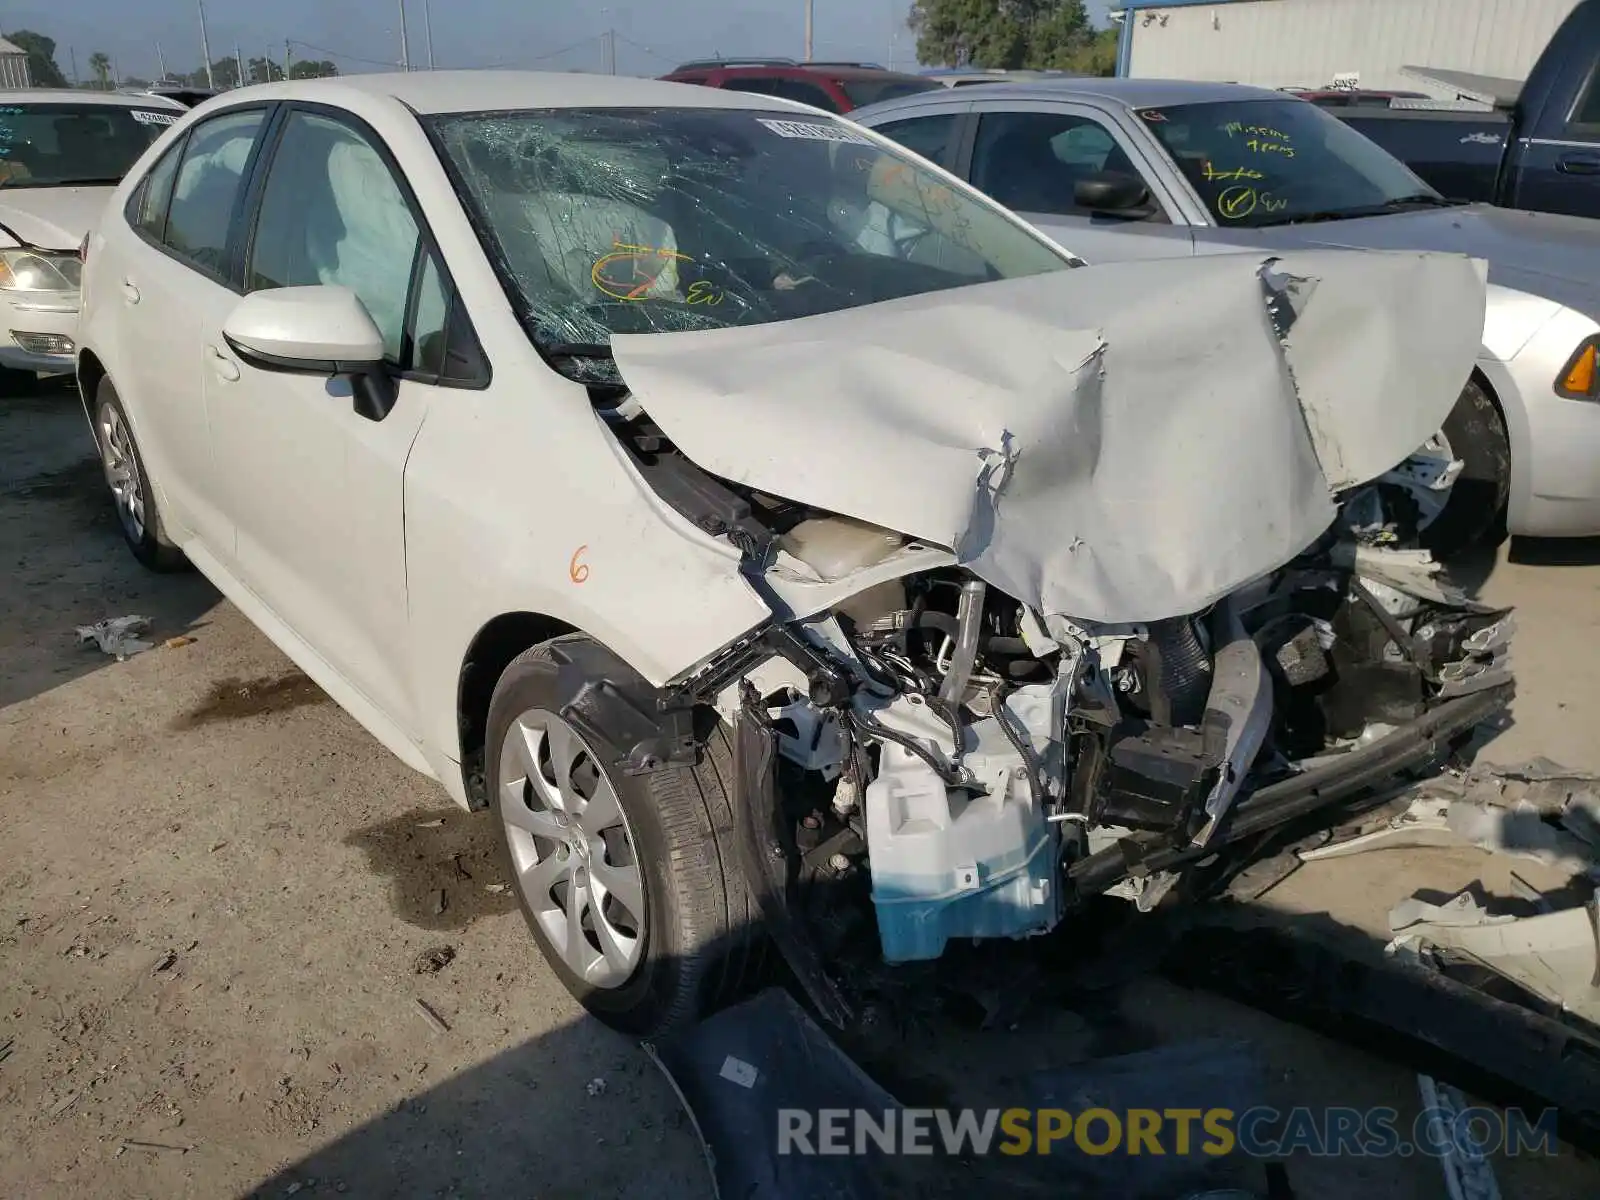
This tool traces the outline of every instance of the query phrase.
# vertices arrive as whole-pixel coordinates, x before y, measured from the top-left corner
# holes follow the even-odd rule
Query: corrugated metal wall
[[[1561,21],[1575,8],[1577,0],[1235,0],[1227,2],[1129,10],[1126,19],[1132,24],[1129,76],[1233,81],[1271,87],[1325,87],[1338,74],[1359,72],[1360,87],[1432,90],[1399,70],[1404,65],[1429,66],[1523,79]]]
[[[23,89],[30,87],[30,82],[27,57],[23,54],[0,54],[0,88],[11,89]]]

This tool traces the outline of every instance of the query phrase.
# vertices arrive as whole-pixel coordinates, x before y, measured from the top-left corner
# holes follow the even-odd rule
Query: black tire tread
[[[686,1025],[740,996],[756,977],[764,938],[759,915],[736,859],[733,829],[733,769],[731,740],[719,721],[706,738],[699,765],[661,768],[628,781],[641,790],[647,813],[640,813],[622,797],[638,843],[644,840],[637,826],[641,820],[653,821],[659,838],[672,922],[667,946],[647,945],[647,957],[666,956],[667,988],[643,1002],[636,1013],[608,1010],[603,994],[574,993],[600,1019],[628,1032],[651,1034]],[[558,668],[552,653],[563,643],[590,640],[584,634],[567,634],[528,649],[508,666],[497,686],[491,709],[490,731],[498,729],[503,696],[522,689],[533,675],[546,675],[552,682]],[[499,746],[488,745],[488,761],[493,764]]]
[[[1453,452],[1464,464],[1445,508],[1419,538],[1422,546],[1444,562],[1480,544],[1497,528],[1505,511],[1510,491],[1511,463],[1509,437],[1496,401],[1476,378],[1470,379],[1443,427]]]

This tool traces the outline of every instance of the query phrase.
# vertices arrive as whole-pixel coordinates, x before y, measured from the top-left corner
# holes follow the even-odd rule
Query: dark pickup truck
[[[1333,107],[1330,112],[1390,152],[1445,196],[1507,207],[1600,218],[1600,5],[1600,0],[1583,0],[1557,30],[1524,83],[1470,77],[1456,72],[1415,70],[1498,105],[1493,111],[1456,111],[1403,107],[1401,102]]]

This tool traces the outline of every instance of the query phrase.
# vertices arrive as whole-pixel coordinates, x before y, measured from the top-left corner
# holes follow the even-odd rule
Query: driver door
[[[976,128],[968,176],[972,185],[1017,212],[1070,251],[1092,263],[1189,256],[1194,252],[1191,230],[1186,225],[1174,224],[1160,186],[1138,152],[1102,113],[1084,106],[1051,102],[1016,102],[977,100],[974,105]],[[1078,206],[1074,197],[1075,183],[1105,170],[1138,176],[1150,191],[1153,209],[1147,216],[1100,215]]]
[[[263,370],[239,359],[222,336],[227,307],[206,317],[207,387],[215,457],[228,511],[234,516],[240,578],[285,626],[414,741],[419,729],[411,685],[404,524],[404,470],[409,451],[440,389],[409,374],[413,349],[448,312],[448,284],[428,246],[419,214],[368,131],[325,111],[288,110],[266,169],[245,279],[247,291],[299,285],[336,284],[352,288],[385,337],[387,359],[399,380],[396,404],[380,421],[355,412],[349,379]]]

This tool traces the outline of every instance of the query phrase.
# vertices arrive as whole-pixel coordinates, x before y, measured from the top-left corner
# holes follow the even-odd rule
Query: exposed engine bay
[[[890,962],[937,958],[951,938],[1019,937],[1048,931],[1073,904],[1104,891],[1153,907],[1190,863],[1229,840],[1231,815],[1252,797],[1373,761],[1372,752],[1453,700],[1477,696],[1499,708],[1509,693],[1508,643],[1513,618],[1440,589],[1425,556],[1361,549],[1332,532],[1322,545],[1200,614],[1123,627],[1084,625],[1040,616],[960,569],[934,570],[891,581],[791,630],[817,657],[808,673],[803,652],[768,660],[723,694],[721,706],[764,730],[777,749],[776,797],[781,839],[820,871],[867,876],[883,955]],[[824,517],[799,524],[782,540],[792,546],[884,535]]]
[[[679,518],[737,552],[739,571],[773,616],[668,683],[662,711],[715,708],[733,733],[740,861],[770,930],[825,1015],[844,1005],[822,962],[837,950],[839,928],[869,914],[883,961],[936,960],[953,939],[1020,938],[1047,932],[1087,899],[1110,893],[1150,910],[1195,867],[1261,835],[1432,768],[1511,698],[1510,617],[1453,591],[1425,552],[1401,549],[1374,490],[1438,491],[1452,479],[1450,452],[1428,440],[1459,394],[1482,328],[1481,274],[1467,261],[1326,254],[1295,273],[1277,262],[1205,260],[1184,268],[1217,302],[1151,315],[1157,281],[1136,268],[968,288],[961,309],[910,300],[773,327],[613,339],[615,382],[586,382],[597,413],[642,485]],[[1385,279],[1433,305],[1373,304],[1372,288]],[[1172,357],[1151,373],[1140,340],[1157,323]],[[859,900],[819,919],[805,898],[818,890]]]

